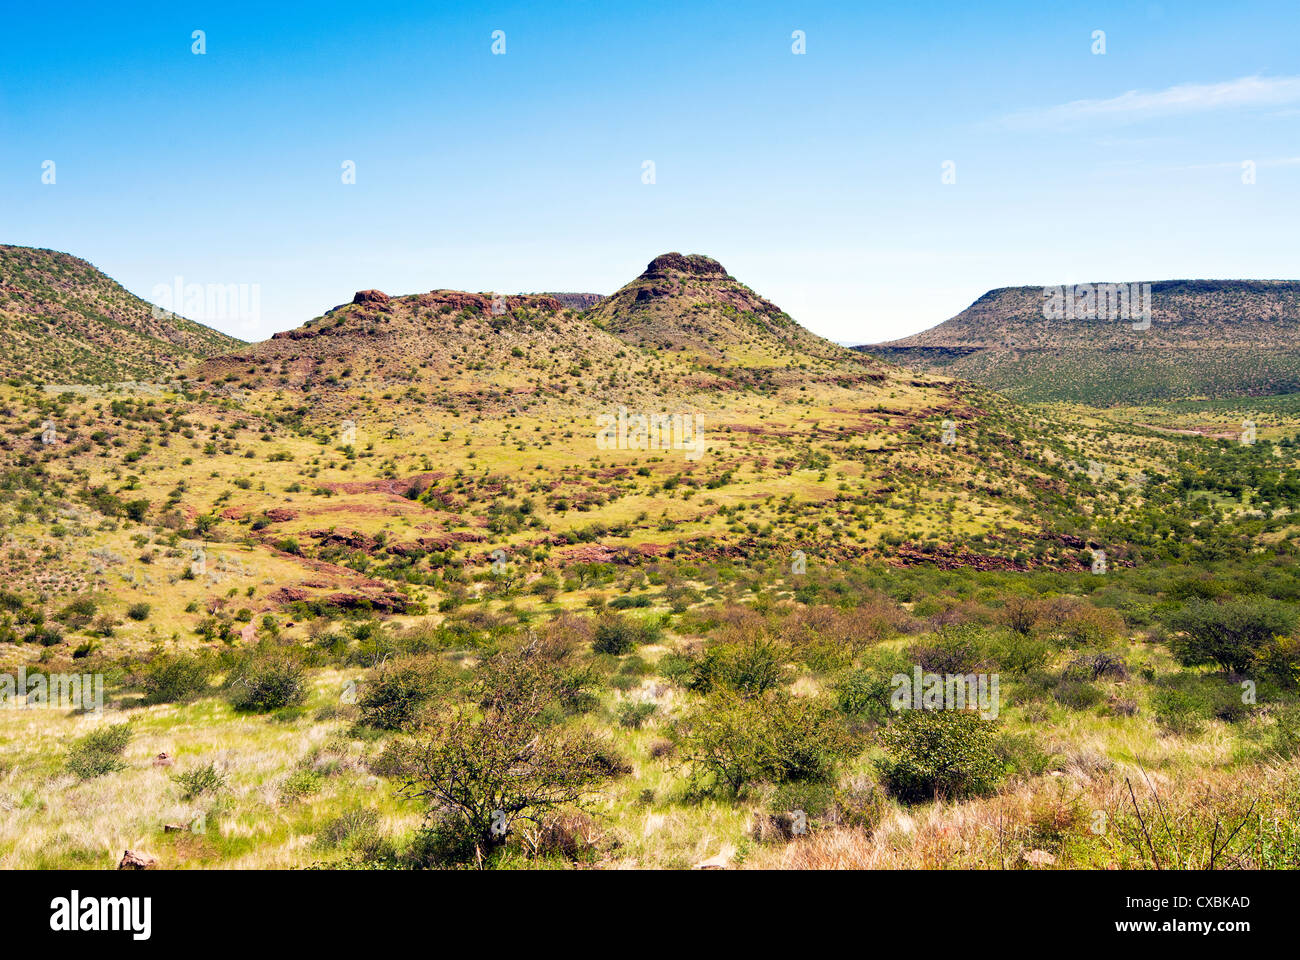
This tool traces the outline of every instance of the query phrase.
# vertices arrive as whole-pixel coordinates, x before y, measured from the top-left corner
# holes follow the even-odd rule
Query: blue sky
[[[1300,277],[1300,10],[1295,3],[581,3],[531,4],[321,3],[285,8],[239,3],[9,5],[0,39],[0,242],[49,247],[81,255],[146,299],[160,283],[259,284],[261,316],[209,321],[248,340],[293,327],[370,286],[395,294],[433,289],[613,291],[662,251],[704,252],[819,334],[857,343],[902,336],[946,319],[992,286],[1192,277]],[[206,54],[192,54],[193,30],[206,31]],[[805,31],[806,54],[791,53],[793,30]],[[505,31],[506,54],[492,54],[492,31]],[[1105,30],[1106,54],[1093,54],[1093,31]],[[44,161],[56,161],[54,184],[41,182]],[[342,183],[343,162],[356,163],[356,183]],[[655,162],[655,183],[643,183],[643,161]],[[1243,183],[1243,162],[1255,163],[1254,183]],[[944,162],[952,162],[956,183],[942,183]]]

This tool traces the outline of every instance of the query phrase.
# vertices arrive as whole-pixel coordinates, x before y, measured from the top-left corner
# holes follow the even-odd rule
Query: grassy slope
[[[214,598],[274,620],[283,643],[302,648],[359,623],[338,610],[313,613],[275,599],[285,585],[315,597],[405,591],[411,610],[386,619],[393,630],[436,635],[439,656],[467,662],[561,613],[631,593],[647,595],[651,615],[677,611],[661,643],[637,652],[646,667],[631,686],[611,682],[633,662],[596,662],[606,677],[594,712],[576,720],[610,732],[633,769],[603,798],[595,856],[606,865],[687,866],[729,850],[733,863],[1017,864],[1024,851],[1048,846],[1062,865],[1138,864],[1123,833],[1091,834],[1088,813],[1098,808],[1127,829],[1122,780],[1150,774],[1166,800],[1194,808],[1200,784],[1262,784],[1270,809],[1289,810],[1295,787],[1271,758],[1281,700],[1235,724],[1209,718],[1197,734],[1173,734],[1155,721],[1150,700],[1163,678],[1181,676],[1163,645],[1147,641],[1149,615],[1133,615],[1110,646],[1129,662],[1129,679],[1099,683],[1102,700],[1080,710],[1041,685],[1010,686],[1004,730],[1037,738],[1048,763],[1016,775],[996,799],[915,809],[891,804],[875,833],[831,828],[790,846],[753,841],[752,818],[767,797],[688,799],[676,765],[650,755],[672,715],[694,699],[658,670],[661,659],[725,635],[708,621],[736,601],[779,618],[799,609],[834,625],[838,601],[852,608],[882,588],[926,633],[930,616],[992,620],[1008,592],[1093,594],[1104,581],[1114,603],[1153,605],[1168,594],[1143,568],[1190,561],[1193,577],[1214,553],[1216,529],[1237,545],[1286,543],[1296,532],[1288,506],[1233,494],[1209,480],[1296,470],[1294,413],[1286,407],[1263,411],[1256,448],[1163,431],[1230,425],[1244,408],[1022,409],[980,390],[852,361],[804,362],[787,376],[748,381],[745,369],[709,373],[709,363],[613,344],[600,363],[581,368],[571,335],[591,336],[574,316],[497,345],[475,314],[461,319],[471,332],[399,377],[374,358],[287,384],[227,361],[213,380],[242,394],[57,396],[4,387],[5,544],[0,554],[7,586],[50,616],[89,590],[113,625],[111,637],[71,627],[58,645],[0,643],[0,665],[109,670],[114,706],[102,719],[49,711],[0,710],[0,864],[110,866],[124,847],[143,847],[171,866],[300,865],[349,857],[353,849],[320,841],[336,818],[365,806],[380,816],[374,828],[399,845],[413,834],[422,813],[367,767],[386,739],[358,729],[339,692],[365,671],[348,657],[314,666],[309,704],[273,718],[237,715],[218,696],[179,706],[138,707],[138,660],[156,650],[239,649],[194,634]],[[702,412],[710,448],[697,463],[675,451],[597,450],[594,416],[631,397],[633,410]],[[66,745],[87,728],[130,718],[139,729],[124,771],[81,785],[62,772]],[[177,771],[212,761],[227,770],[228,788],[194,803],[147,760],[162,749],[177,754]],[[791,653],[787,685],[802,696],[828,694],[841,672]],[[618,726],[615,713],[629,696],[655,699],[660,716],[639,732]],[[1105,579],[1086,574],[1084,542],[1105,547],[1114,566]],[[161,824],[208,813],[208,834],[162,834]],[[407,562],[384,548],[424,538],[441,544]],[[947,564],[1040,570],[1032,575],[937,571]],[[843,774],[871,779],[873,748],[867,747]],[[147,499],[143,522],[130,521],[114,504]],[[491,575],[491,550],[508,551],[510,577]],[[807,578],[789,575],[789,552],[808,553]],[[207,551],[207,571],[188,578],[193,546]],[[1063,783],[1085,816],[1058,814]],[[994,842],[987,829],[1001,810],[1014,826]],[[60,425],[58,444],[38,441],[46,417]],[[957,421],[957,444],[940,443],[943,419]],[[1057,640],[1051,675],[1075,654]],[[383,323],[365,310],[346,310],[345,322]],[[128,604],[151,604],[143,622],[125,617]],[[1238,788],[1219,803],[1226,817],[1245,794]],[[337,435],[343,418],[357,423],[351,443]],[[636,563],[598,563],[631,548]],[[1133,700],[1137,715],[1116,713],[1113,700]],[[913,640],[892,634],[881,643],[901,648]],[[293,515],[264,523],[274,507]],[[1185,839],[1185,860],[1201,848]]]
[[[202,358],[241,346],[241,341],[182,317],[154,317],[154,307],[133,295],[84,260],[55,251],[0,245],[0,329],[7,347],[0,361],[0,377],[49,380],[62,385],[166,378]]]

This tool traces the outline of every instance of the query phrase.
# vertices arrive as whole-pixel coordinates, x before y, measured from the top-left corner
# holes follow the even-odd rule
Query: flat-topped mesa
[[[688,255],[672,252],[658,256],[652,260],[640,277],[646,279],[663,278],[675,273],[687,274],[702,277],[729,278],[726,269],[717,261],[709,257],[697,254]]]

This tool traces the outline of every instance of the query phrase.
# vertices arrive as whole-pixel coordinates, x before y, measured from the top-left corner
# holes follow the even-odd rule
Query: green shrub
[[[648,719],[655,714],[657,707],[653,702],[638,702],[626,701],[620,707],[618,713],[618,721],[621,726],[632,729],[640,729]]]
[[[184,702],[206,692],[212,669],[208,659],[196,655],[186,654],[157,656],[146,669],[143,684],[146,703],[152,704]]]
[[[1300,639],[1293,637],[1275,636],[1264,643],[1255,655],[1255,669],[1263,675],[1274,679],[1286,687],[1293,688],[1300,682]]]
[[[1089,682],[1072,679],[1063,679],[1058,683],[1053,691],[1054,698],[1065,707],[1074,710],[1086,710],[1099,704],[1104,698],[1102,691]]]
[[[306,679],[303,668],[286,656],[264,656],[251,659],[244,668],[231,682],[231,701],[236,710],[251,712],[266,712],[300,705],[306,701],[307,695]]]
[[[65,763],[68,771],[84,781],[123,769],[127,766],[122,757],[134,734],[129,724],[119,724],[92,731],[73,743]]]
[[[475,861],[481,849],[473,828],[465,818],[443,813],[432,817],[429,823],[417,833],[401,859],[402,865],[410,869],[436,869],[468,865]]]
[[[1201,730],[1205,718],[1200,700],[1187,690],[1174,687],[1166,687],[1154,692],[1152,696],[1153,710],[1158,721],[1170,732],[1182,735],[1193,735]]]
[[[126,613],[128,618],[134,621],[141,622],[147,619],[151,611],[150,604],[143,602],[137,602],[128,606]]]
[[[1217,603],[1195,600],[1186,604],[1168,618],[1168,626],[1181,634],[1171,641],[1171,650],[1184,666],[1213,664],[1230,673],[1245,673],[1255,664],[1258,656],[1275,637],[1289,634],[1294,630],[1297,618],[1294,608],[1282,602],[1263,598],[1248,598]]]
[[[375,674],[364,684],[362,694],[358,701],[361,722],[374,728],[394,730],[411,729],[422,726],[427,717],[427,705],[451,687],[451,680],[436,660],[419,659],[388,664],[376,670]]]
[[[946,675],[984,672],[989,663],[990,635],[986,629],[974,624],[962,624],[942,627],[927,641],[911,645],[908,656],[925,671]]]
[[[579,807],[591,801],[601,785],[629,770],[597,734],[548,721],[547,707],[562,695],[555,664],[565,653],[544,644],[529,644],[523,648],[500,653],[485,662],[477,672],[476,710],[464,708],[448,715],[421,743],[385,750],[384,766],[403,782],[403,793],[427,802],[430,816],[452,818],[447,827],[460,844],[472,844],[476,858],[493,856],[508,841],[514,824],[521,818],[537,822],[561,807]]]
[[[212,762],[189,771],[175,775],[171,779],[181,787],[183,800],[190,801],[205,793],[218,791],[225,786],[226,781],[224,776]]]
[[[888,756],[877,762],[883,782],[903,802],[918,802],[937,798],[956,799],[991,792],[1005,772],[994,748],[994,722],[982,720],[975,712],[952,710],[908,710],[901,712],[880,737]]]
[[[1197,733],[1208,720],[1217,719],[1232,723],[1245,719],[1252,707],[1243,701],[1243,690],[1238,684],[1212,680],[1194,673],[1187,673],[1163,679],[1161,687],[1152,696],[1152,704],[1157,720],[1171,732],[1190,735]]]
[[[1063,677],[1068,680],[1087,682],[1106,678],[1123,681],[1128,675],[1127,667],[1122,657],[1106,652],[1098,652],[1077,657],[1066,666],[1063,672]]]
[[[378,811],[368,808],[360,808],[345,813],[327,822],[316,835],[316,847],[323,849],[346,849],[356,853],[362,861],[377,858],[386,844],[380,831]]]
[[[889,678],[870,670],[858,670],[847,675],[840,683],[836,691],[837,704],[840,710],[851,717],[884,722],[891,714],[890,702],[893,688]]]
[[[593,641],[593,649],[598,653],[614,655],[624,655],[630,653],[639,645],[658,642],[662,635],[662,631],[655,619],[651,618],[638,622],[616,615],[601,617],[596,626]]]
[[[719,690],[679,720],[671,733],[690,771],[692,786],[701,792],[723,787],[734,794],[757,782],[775,783],[821,781],[831,778],[839,763],[856,752],[857,747],[844,724],[843,718],[832,708],[815,700],[796,698],[776,690],[757,697],[741,697],[728,690]]]
[[[720,643],[711,645],[695,656],[666,658],[661,668],[669,678],[698,693],[707,694],[722,686],[747,696],[759,695],[777,687],[784,680],[785,670],[779,649],[771,641],[759,639],[742,643]]]
[[[989,654],[1001,670],[1014,674],[1026,674],[1032,671],[1042,669],[1049,662],[1053,651],[1051,645],[1042,637],[1012,629],[996,635],[989,644]]]
[[[46,647],[50,647],[63,643],[63,636],[60,630],[52,626],[37,626],[25,636],[24,642],[30,643],[34,642]]]

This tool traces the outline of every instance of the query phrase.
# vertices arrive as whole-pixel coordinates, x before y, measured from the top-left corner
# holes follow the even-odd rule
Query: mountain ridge
[[[238,347],[243,341],[159,308],[137,297],[83,258],[46,248],[0,245],[0,333],[8,347],[0,358],[0,375],[11,379],[103,382],[167,378],[204,357]]]
[[[918,334],[883,343],[858,345],[854,349],[888,361],[936,373],[970,379],[1026,400],[1061,400],[1107,404],[1198,396],[1217,397],[1266,395],[1300,390],[1300,280],[1153,280],[1137,285],[1131,300],[1121,300],[1118,312],[1103,295],[1112,284],[1083,284],[1066,287],[1005,287],[989,290],[956,316]],[[1060,303],[1064,291],[1089,310],[1044,316],[1044,304]]]

